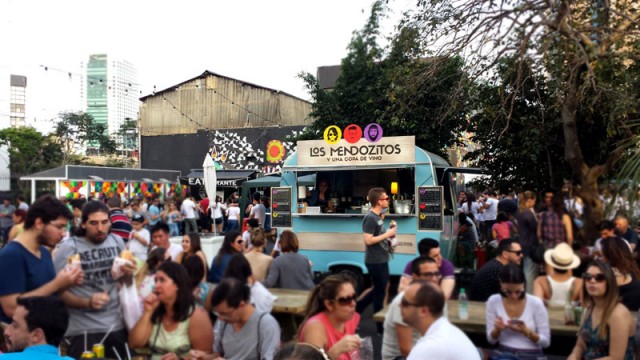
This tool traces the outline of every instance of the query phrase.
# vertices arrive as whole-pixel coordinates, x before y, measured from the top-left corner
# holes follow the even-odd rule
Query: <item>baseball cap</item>
[[[138,214],[134,214],[131,219],[131,222],[140,222],[140,223],[144,222],[144,217],[142,215]]]

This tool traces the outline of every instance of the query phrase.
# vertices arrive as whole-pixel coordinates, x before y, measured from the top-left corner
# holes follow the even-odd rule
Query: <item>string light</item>
[[[49,70],[68,74],[69,79],[73,79],[73,75],[83,80],[85,75],[77,73],[43,65],[39,66],[46,71],[50,71]],[[87,75],[86,78],[90,86],[94,86],[96,83],[101,85],[108,80],[106,79],[95,76],[91,76]],[[111,84],[112,83],[122,84],[131,88],[135,85],[137,86],[141,86],[141,84],[127,81],[119,80],[111,80]],[[129,93],[129,89],[125,89],[125,92]],[[138,94],[142,95],[142,90],[140,90]],[[109,90],[113,86],[108,86]]]

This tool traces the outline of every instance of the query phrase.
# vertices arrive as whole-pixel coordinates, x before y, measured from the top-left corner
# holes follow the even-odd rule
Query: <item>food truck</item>
[[[327,139],[325,130],[325,140],[299,141],[295,152],[285,160],[279,187],[271,187],[271,200],[272,226],[282,231],[288,229],[296,233],[299,240],[299,252],[311,260],[314,272],[348,272],[360,282],[367,271],[364,262],[365,247],[362,230],[362,220],[369,210],[367,195],[370,188],[383,187],[392,199],[389,211],[384,215],[385,229],[389,228],[392,219],[397,223],[397,244],[389,264],[391,275],[400,275],[408,262],[418,255],[417,242],[428,236],[440,241],[442,254],[445,258],[451,258],[455,249],[457,225],[455,176],[459,173],[480,173],[479,169],[452,168],[443,158],[415,146],[415,136],[387,137],[380,136],[376,139],[367,136],[356,139]],[[323,207],[314,206],[309,202],[320,181],[328,181],[331,206]],[[312,174],[316,177],[316,188],[300,185],[300,179]]]

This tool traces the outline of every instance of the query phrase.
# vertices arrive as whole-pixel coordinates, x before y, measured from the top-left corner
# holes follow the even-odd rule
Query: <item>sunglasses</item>
[[[605,275],[601,273],[595,274],[584,273],[582,277],[587,282],[593,280],[596,282],[604,282],[606,279]]]
[[[238,244],[243,244],[244,241],[241,239],[240,240],[236,240],[235,243]]]
[[[522,298],[524,295],[526,291],[523,289],[514,290],[506,289],[501,289],[500,291],[502,296],[505,297],[512,296],[510,295],[515,295],[519,298]]]
[[[354,295],[343,297],[336,298],[335,300],[339,305],[346,306],[350,305],[355,302],[356,302],[357,298],[355,294]]]
[[[441,273],[437,271],[435,272],[424,272],[419,274],[419,276],[429,278],[440,277],[441,275]]]
[[[400,306],[403,307],[420,307],[424,306],[424,305],[416,303],[409,302],[404,296],[401,300]]]
[[[507,250],[508,252],[516,254],[517,256],[521,256],[523,255],[523,251],[521,250],[516,251],[512,250]]]

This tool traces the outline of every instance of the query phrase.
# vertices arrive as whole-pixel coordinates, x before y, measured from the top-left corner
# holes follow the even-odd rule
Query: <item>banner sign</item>
[[[352,144],[343,138],[332,146],[323,140],[299,141],[297,146],[298,162],[297,166],[330,166],[343,165],[347,166],[358,165],[399,164],[415,163],[415,136],[402,136],[398,137],[384,137],[373,143],[363,137],[357,142]]]

